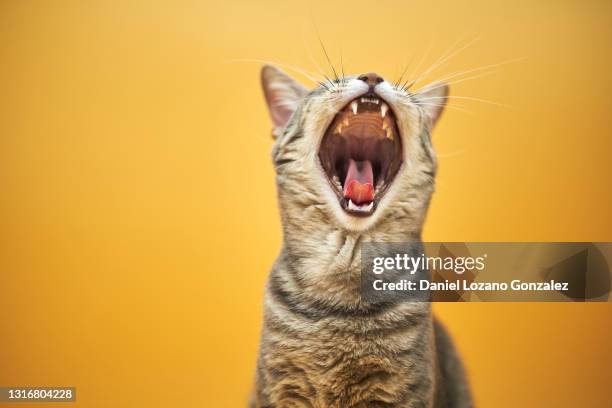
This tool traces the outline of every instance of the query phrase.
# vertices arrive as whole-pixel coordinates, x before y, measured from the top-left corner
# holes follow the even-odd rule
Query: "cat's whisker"
[[[418,64],[412,69],[408,78],[403,84],[400,88],[401,90],[406,91],[414,84],[414,81],[409,82],[412,77],[416,74],[429,55],[433,47],[434,40],[431,40],[427,49],[422,58],[420,59]]]
[[[315,68],[319,74],[319,75],[323,76],[325,75],[324,71],[318,63],[314,57],[311,47],[308,44],[305,38],[304,34],[304,30],[302,30],[302,40],[308,54],[309,58],[315,67]]]
[[[324,75],[325,80],[328,82],[332,90],[336,85],[337,84],[328,77],[328,76]],[[328,90],[330,90],[329,87]]]
[[[429,56],[430,53],[433,48],[434,40],[433,42],[433,38],[429,43],[428,47],[426,51],[423,55],[419,62],[411,71],[409,77],[414,77],[414,76],[418,71]]]
[[[295,108],[301,101],[302,100],[298,99],[294,102],[277,102],[276,101],[275,106],[293,109],[295,109]]]
[[[468,150],[466,149],[461,149],[453,152],[447,153],[445,153],[437,154],[438,159],[439,158],[446,158],[455,157],[465,153]]]
[[[492,64],[487,65],[466,70],[452,73],[448,75],[442,77],[432,82],[444,82],[451,79],[470,73],[482,71],[488,69],[496,68],[501,66],[520,61],[525,59],[527,57],[520,57],[498,63]],[[428,86],[426,85],[420,89],[422,89]]]
[[[257,63],[274,65],[296,72],[300,74],[314,83],[319,83],[319,78],[313,73],[296,66],[269,60],[257,59],[235,59],[233,60],[229,60],[226,62],[236,62]]]
[[[438,100],[443,99],[441,100],[457,99],[474,101],[478,102],[485,103],[497,106],[509,108],[515,108],[515,107],[508,105],[480,98],[454,95],[450,95],[447,96],[423,98],[424,101]]]
[[[478,36],[463,46],[459,48],[459,49],[449,53],[449,51],[445,52],[442,57],[438,58],[431,66],[412,81],[412,84],[416,83],[425,78],[432,72],[439,67],[445,62],[449,60],[460,53],[466,49],[479,39]],[[458,40],[450,49],[454,48],[461,40]]]
[[[414,56],[410,58],[410,59],[407,63],[404,69],[399,77],[397,81],[394,82],[394,88],[396,88],[397,89],[402,82],[403,79],[408,69],[411,65],[414,59]]]
[[[336,81],[338,81],[338,76],[336,71],[333,65],[325,47],[317,29],[317,34],[321,47],[329,65],[334,75]]]
[[[451,53],[454,48],[461,42],[462,38],[460,38],[448,49],[430,65],[430,67],[425,70],[420,76],[422,76],[429,72],[435,68],[439,61],[446,57],[449,53]],[[430,42],[430,50],[433,43],[433,40],[431,44]],[[415,70],[414,74],[417,74],[415,73],[419,70]]]
[[[345,74],[343,61],[342,48],[340,51],[340,57],[341,73],[342,77],[341,78],[341,85],[344,86],[345,84]]]
[[[416,104],[423,106],[446,107],[444,108],[452,109],[466,113],[473,114],[473,112],[461,106],[454,104],[445,104],[427,103],[423,103],[419,102]]]
[[[438,88],[445,85],[452,85],[471,80],[482,78],[492,74],[493,73],[498,72],[496,71],[489,71],[491,72],[486,72],[479,75],[475,75],[470,77],[463,78],[453,81],[446,81],[434,87],[434,88]]]

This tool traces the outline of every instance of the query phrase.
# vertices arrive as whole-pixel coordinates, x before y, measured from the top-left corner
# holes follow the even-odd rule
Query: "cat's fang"
[[[387,122],[383,122],[382,128],[387,138],[393,140],[393,132],[391,128]]]
[[[358,111],[358,103],[355,101],[354,100],[351,104],[351,107],[354,115],[356,115]]]
[[[384,118],[385,118],[386,114],[388,110],[388,105],[387,105],[383,102],[382,101],[381,108],[381,117]]]

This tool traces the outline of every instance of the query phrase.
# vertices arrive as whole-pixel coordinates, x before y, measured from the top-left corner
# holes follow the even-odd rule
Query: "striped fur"
[[[351,78],[336,83],[332,89],[318,88],[308,93],[294,91],[294,110],[287,124],[277,130],[272,159],[276,168],[279,205],[284,235],[282,250],[270,274],[264,300],[264,320],[252,407],[265,408],[304,407],[316,408],[401,407],[472,407],[463,371],[447,335],[433,319],[430,303],[397,302],[373,305],[363,302],[360,295],[360,244],[367,241],[388,242],[418,241],[434,185],[436,158],[430,139],[430,132],[442,109],[419,103],[419,97],[447,91],[438,85],[420,94],[409,94],[385,82],[376,87],[379,94],[389,103],[396,114],[404,148],[404,162],[391,187],[372,216],[365,218],[352,217],[344,213],[323,174],[317,155],[321,137],[337,111],[352,99],[364,92],[363,82]],[[266,67],[263,74],[284,75],[274,68]]]

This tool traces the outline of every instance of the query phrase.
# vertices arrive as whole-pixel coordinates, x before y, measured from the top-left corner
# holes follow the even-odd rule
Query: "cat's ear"
[[[265,97],[274,126],[272,134],[274,138],[278,137],[283,130],[292,114],[296,109],[300,101],[308,92],[308,90],[281,70],[271,65],[265,65],[261,71],[261,81]]]
[[[430,122],[430,127],[433,128],[439,119],[446,105],[449,93],[449,86],[443,82],[438,82],[427,86],[418,93],[418,99],[422,104],[424,110]]]

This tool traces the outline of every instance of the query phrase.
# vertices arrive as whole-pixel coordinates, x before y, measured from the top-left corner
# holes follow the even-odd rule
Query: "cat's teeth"
[[[366,212],[370,212],[373,208],[373,202],[371,202],[367,205],[357,205],[352,202],[353,201],[349,199],[348,205],[348,209],[353,211]]]
[[[384,121],[383,120],[382,128],[384,132],[385,130],[386,136],[387,138],[392,139],[393,139],[393,135],[392,130],[388,123]]]
[[[383,102],[381,106],[381,114],[382,118],[384,118],[388,110],[388,106]]]
[[[351,107],[354,114],[355,116],[357,113],[358,107],[358,103],[355,101],[354,100],[351,104]]]
[[[360,100],[361,103],[370,103],[379,104],[380,102],[380,100],[378,99],[362,97]]]

